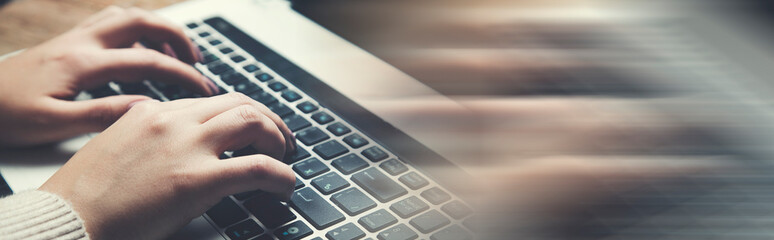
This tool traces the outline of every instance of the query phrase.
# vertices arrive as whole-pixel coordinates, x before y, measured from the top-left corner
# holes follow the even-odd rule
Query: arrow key
[[[326,237],[331,240],[350,240],[359,239],[365,236],[365,233],[361,230],[353,223],[349,223],[342,226],[332,230],[327,233]]]

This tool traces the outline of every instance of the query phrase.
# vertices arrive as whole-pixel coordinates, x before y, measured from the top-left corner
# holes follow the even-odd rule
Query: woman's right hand
[[[208,98],[178,100],[164,103],[151,100],[138,103],[114,124],[93,139],[76,154],[39,189],[57,194],[70,202],[83,220],[86,230],[92,239],[160,239],[171,234],[194,218],[202,214],[225,196],[237,193],[259,189],[288,199],[294,190],[295,176],[290,167],[276,159],[282,159],[286,153],[294,150],[291,132],[278,116],[263,105],[237,92]],[[240,149],[252,144],[261,154],[220,160],[218,156],[225,151]]]

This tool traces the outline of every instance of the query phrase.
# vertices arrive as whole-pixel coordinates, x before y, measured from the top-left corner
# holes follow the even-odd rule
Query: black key
[[[274,103],[278,102],[278,100],[270,94],[264,91],[256,91],[246,95],[251,98],[254,99],[259,102],[265,105],[270,105]]]
[[[334,229],[330,231],[326,234],[326,237],[331,240],[352,240],[359,239],[365,236],[365,233],[361,230],[353,223],[349,223]]]
[[[202,64],[208,64],[217,60],[218,60],[218,57],[212,54],[203,54],[203,57]]]
[[[364,138],[358,134],[353,134],[348,136],[343,139],[347,144],[353,148],[358,148],[368,144],[369,142]]]
[[[382,160],[388,157],[387,153],[377,146],[373,146],[371,147],[366,149],[362,151],[362,154],[367,158],[373,162],[378,162],[376,161]]]
[[[253,220],[248,220],[237,224],[225,230],[226,235],[228,235],[230,239],[235,240],[241,240],[248,239],[252,237],[257,236],[265,231]]]
[[[279,82],[274,82],[268,85],[268,87],[274,91],[279,91],[283,90],[287,88],[283,83]]]
[[[399,180],[410,188],[414,190],[418,189],[425,186],[429,184],[429,183],[425,178],[414,172],[411,172],[400,177]]]
[[[427,200],[432,203],[437,205],[438,204],[442,203],[452,198],[451,197],[450,195],[439,188],[437,187],[433,187],[433,188],[423,191],[420,195]]]
[[[339,122],[331,124],[327,128],[327,130],[337,136],[341,136],[350,132],[351,132],[350,128]]]
[[[331,140],[324,143],[318,145],[313,148],[313,151],[320,155],[323,159],[328,160],[338,156],[347,152],[348,152],[348,149],[335,140]]]
[[[345,174],[350,174],[365,168],[368,166],[368,163],[363,160],[362,158],[355,154],[348,154],[332,161],[332,165],[340,171]]]
[[[408,167],[407,167],[402,163],[398,160],[393,158],[382,163],[379,166],[388,173],[394,176],[402,173],[408,171]]]
[[[269,105],[268,108],[273,112],[277,114],[278,116],[283,117],[285,117],[294,114],[294,111],[285,105],[280,103],[274,103],[276,104]]]
[[[230,71],[230,72],[222,74],[221,76],[221,80],[227,84],[230,85],[234,85],[238,83],[247,82],[249,80],[240,73],[235,71]]]
[[[209,44],[214,46],[218,45],[222,43],[220,40],[213,40],[209,42]]]
[[[210,67],[211,67],[222,64],[224,63],[221,61],[214,61],[216,62],[212,62],[205,65],[205,66]],[[201,70],[198,70],[197,68],[197,70],[201,72]]]
[[[463,218],[467,216],[471,213],[471,209],[461,202],[459,201],[453,201],[444,205],[441,209],[444,212],[450,216],[455,219],[459,219]]]
[[[383,231],[377,235],[378,239],[383,240],[410,240],[415,239],[419,236],[414,231],[404,224],[400,224],[398,225]]]
[[[245,94],[249,94],[260,90],[262,89],[256,84],[248,81],[242,81],[233,85],[235,91],[240,92]]]
[[[408,191],[389,178],[376,168],[370,168],[353,175],[351,179],[369,193],[380,201],[385,202],[392,200],[407,193]]]
[[[289,209],[289,207],[283,204],[278,200],[266,193],[262,193],[256,197],[250,199],[244,202],[244,207],[254,215],[262,223],[269,228],[274,228],[293,220],[297,218]]]
[[[317,110],[318,108],[318,107],[310,102],[305,102],[301,103],[296,107],[300,110],[305,113],[309,113]]]
[[[306,185],[297,177],[296,176],[296,180],[294,189],[298,189],[303,187]]]
[[[223,63],[217,64],[212,64],[211,62],[211,65],[208,65],[208,69],[214,74],[215,74],[219,75],[233,69],[228,65]]]
[[[232,200],[230,198],[226,197],[206,212],[207,216],[218,226],[222,228],[233,224],[247,218],[247,214]]]
[[[423,233],[429,233],[440,228],[449,224],[451,221],[436,210],[431,210],[424,213],[412,219],[409,223]]]
[[[263,105],[268,105],[266,106],[273,104],[277,102],[277,98],[268,93],[263,91],[263,89],[259,89],[258,91],[255,91],[251,93],[246,93],[248,97],[252,98],[261,103],[263,103]]]
[[[299,175],[307,179],[317,176],[328,171],[330,169],[316,158],[311,158],[300,162],[296,164],[292,167]]]
[[[311,123],[299,115],[293,115],[283,119],[284,122],[291,131],[295,132],[304,128],[311,126]]]
[[[198,24],[194,23],[189,23],[186,25],[189,29],[193,29],[198,27]]]
[[[437,232],[430,236],[430,240],[472,240],[472,236],[466,231],[458,226],[454,225],[443,229]]]
[[[296,221],[274,231],[274,235],[281,240],[297,240],[312,234],[313,232],[307,225],[300,221]]]
[[[246,71],[251,73],[256,71],[259,70],[259,67],[253,64],[250,64],[245,66],[242,68]]]
[[[242,192],[242,193],[235,194],[233,195],[236,199],[241,201],[247,199],[263,192],[259,190],[255,190],[255,191]]]
[[[359,190],[353,187],[345,190],[341,192],[334,194],[331,198],[332,201],[351,216],[356,215],[372,208],[376,206],[376,203],[363,193]]]
[[[236,63],[239,63],[246,60],[243,56],[238,55],[236,56],[231,57],[231,60]]]
[[[219,86],[218,87],[218,93],[214,94],[217,95],[222,95],[228,93],[223,87]]]
[[[278,102],[278,101],[275,97],[270,94],[266,92],[262,92],[257,95],[259,96],[255,98],[257,101],[265,105],[269,105]]]
[[[307,187],[296,191],[291,198],[291,202],[297,211],[313,225],[318,229],[323,229],[344,220],[345,218],[343,214],[337,210],[312,189]]]
[[[312,180],[311,184],[316,188],[323,194],[327,195],[345,188],[351,184],[337,174],[333,172],[321,176]]]
[[[396,218],[391,214],[387,211],[383,209],[381,209],[362,217],[357,221],[370,232],[375,232],[385,228],[386,227],[398,222],[397,218]]]
[[[259,153],[255,148],[251,146],[248,146],[241,149],[234,151],[232,154],[233,157],[238,157],[242,156],[258,154]]]
[[[173,100],[185,98],[188,98],[199,97],[199,95],[188,91],[184,89],[176,88],[178,89],[171,89],[164,92],[164,94],[168,99]]]
[[[203,38],[206,37],[210,36],[211,34],[208,32],[202,32],[198,34],[199,36]]]
[[[310,240],[324,240],[320,237],[316,237],[312,239]]]
[[[290,102],[293,102],[301,98],[301,96],[297,93],[295,91],[289,90],[288,91],[284,91],[281,95],[283,98]]]
[[[86,91],[94,98],[98,98],[116,95],[119,93],[114,90],[108,85],[104,85],[104,86],[91,90]]]
[[[296,138],[306,145],[310,146],[325,140],[329,138],[329,136],[324,132],[318,128],[316,127],[312,127],[297,133]]]
[[[200,45],[198,45],[198,48],[200,52],[205,52],[206,50],[206,48],[204,46]]]
[[[263,235],[262,235],[256,238],[252,239],[253,240],[274,240],[274,238],[270,235],[272,234],[265,234]]]
[[[226,54],[233,52],[234,50],[228,47],[224,47],[226,48],[221,48],[220,51],[221,53]]]
[[[390,208],[393,212],[397,213],[401,218],[407,218],[415,215],[423,211],[428,209],[429,207],[425,202],[414,196],[405,199],[397,202],[391,205]]]
[[[257,79],[262,82],[265,82],[270,80],[274,78],[270,75],[266,73],[261,73],[255,76],[256,78]]]
[[[331,116],[325,112],[319,112],[312,115],[311,118],[320,124],[326,124],[334,120],[332,116]]]
[[[286,157],[284,160],[285,163],[290,164],[294,163],[298,161],[306,158],[310,156],[311,156],[307,151],[302,148],[298,147],[297,147],[295,152],[294,153],[294,154],[287,156]]]
[[[135,82],[137,83],[123,83],[119,84],[121,91],[125,94],[139,94],[148,91],[149,89],[144,83],[140,82]]]

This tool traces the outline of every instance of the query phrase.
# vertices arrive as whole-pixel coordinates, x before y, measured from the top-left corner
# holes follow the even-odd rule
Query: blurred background
[[[459,181],[478,181],[488,188],[470,191],[482,211],[480,221],[469,226],[496,239],[774,239],[773,121],[774,72],[773,23],[774,2],[762,0],[603,1],[581,0],[483,0],[367,1],[345,0],[295,0],[292,8],[462,104],[470,111],[467,115],[444,110],[428,99],[385,100],[395,115],[414,126],[413,130],[437,137],[429,144],[452,153],[450,159],[476,177]],[[182,1],[15,0],[5,3],[0,10],[0,55],[33,46],[65,31],[81,20],[109,5],[135,6],[152,10]]]

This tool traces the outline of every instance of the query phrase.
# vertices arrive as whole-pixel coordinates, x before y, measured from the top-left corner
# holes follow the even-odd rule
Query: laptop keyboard
[[[226,197],[205,213],[205,217],[227,238],[236,240],[247,239],[277,239],[284,240],[307,239],[324,239],[338,240],[361,239],[397,240],[414,239],[472,239],[466,221],[472,211],[457,198],[387,150],[305,94],[289,82],[254,58],[208,23],[229,24],[219,17],[204,21],[188,23],[186,31],[202,52],[205,59],[194,66],[218,85],[221,94],[228,92],[240,92],[264,104],[281,117],[298,139],[298,151],[284,159],[297,174],[296,189],[290,202],[284,203],[261,191],[246,192]],[[145,81],[140,83],[112,83],[86,92],[94,98],[123,94],[139,94],[163,101],[201,97],[176,85]],[[223,153],[221,159],[257,153],[249,147],[237,151]]]

